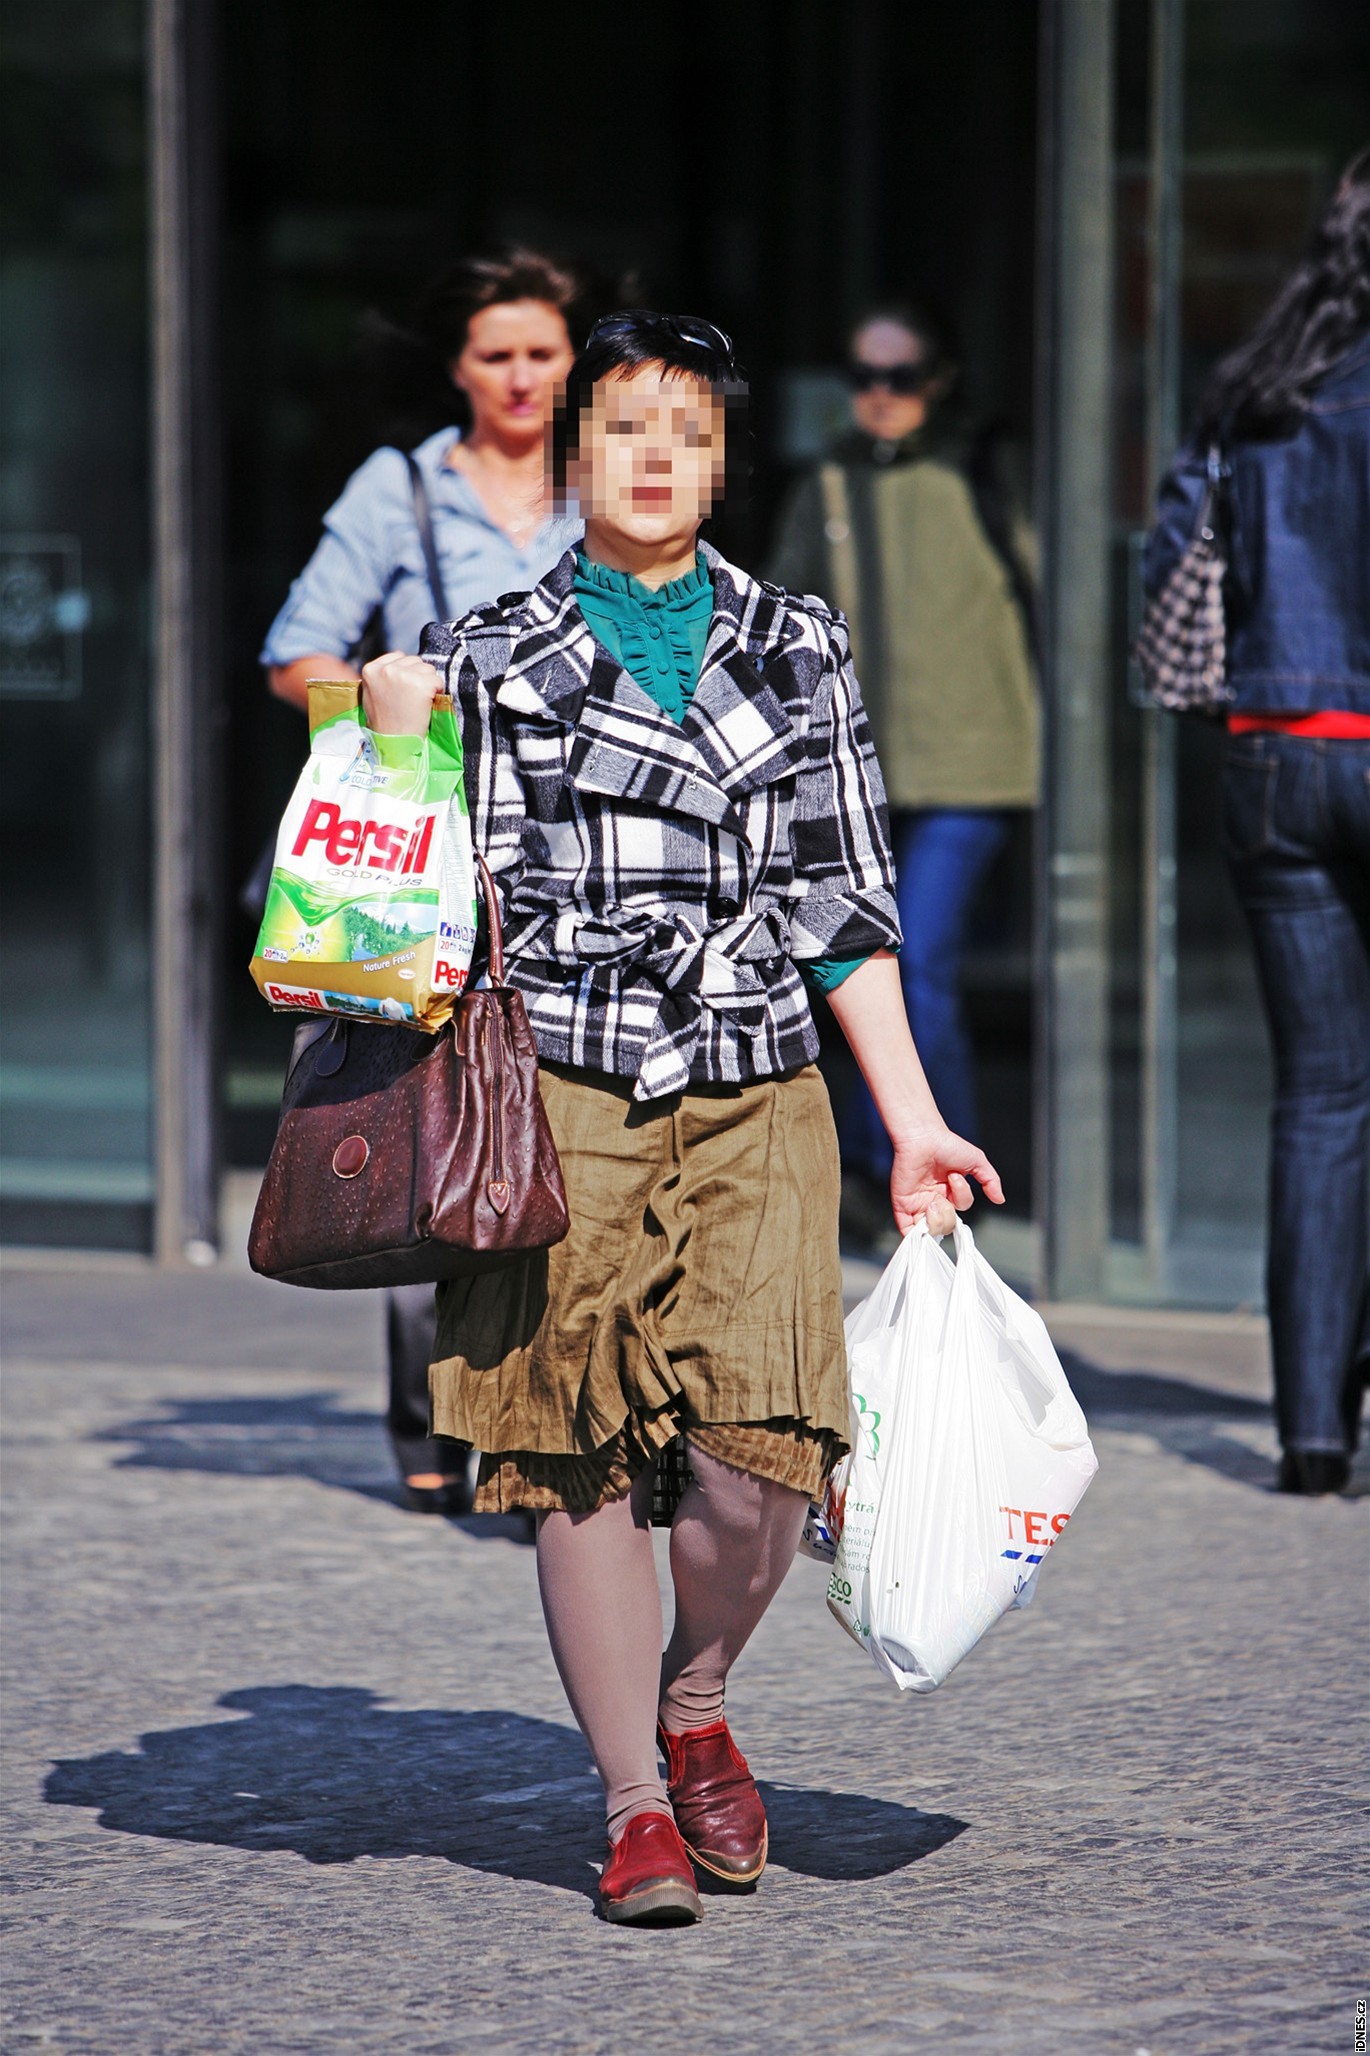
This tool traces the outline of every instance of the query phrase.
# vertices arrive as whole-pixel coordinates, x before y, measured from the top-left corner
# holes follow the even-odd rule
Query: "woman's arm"
[[[845,624],[826,614],[817,623],[806,611],[807,623],[824,651],[824,670],[814,697],[805,745],[805,758],[797,775],[790,836],[794,878],[788,909],[794,960],[863,958],[900,942],[883,782],[850,658]]]
[[[899,941],[883,784],[851,662],[845,627],[833,618],[824,687],[816,697],[807,744],[808,760],[798,780],[791,838],[798,892],[789,916],[796,959],[865,956],[865,961],[828,991],[828,1003],[856,1057],[895,1149],[891,1193],[896,1223],[903,1234],[924,1214],[932,1232],[943,1235],[954,1225],[955,1209],[970,1206],[972,1175],[996,1204],[1004,1198],[997,1173],[976,1147],[949,1131],[938,1112],[909,1031],[898,969],[890,945]]]
[[[951,1231],[957,1209],[968,1209],[973,1197],[968,1179],[973,1176],[993,1203],[1004,1202],[998,1173],[979,1149],[951,1132],[939,1115],[910,1032],[895,958],[883,949],[865,962],[828,995],[828,1003],[851,1048],[895,1149],[890,1194],[897,1228],[904,1234],[925,1214],[930,1232],[939,1236]]]
[[[1155,523],[1148,538],[1143,569],[1144,588],[1149,596],[1157,593],[1195,535],[1206,483],[1206,452],[1187,444],[1175,457],[1158,490]]]
[[[271,693],[290,704],[306,710],[308,678],[356,679],[358,670],[340,654],[356,647],[374,610],[381,604],[395,576],[395,539],[409,504],[408,480],[399,451],[386,447],[375,452],[353,475],[325,517],[321,539],[269,630],[260,657]]]

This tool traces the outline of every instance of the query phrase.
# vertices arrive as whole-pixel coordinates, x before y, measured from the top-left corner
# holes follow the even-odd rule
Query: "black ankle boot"
[[[1323,1451],[1285,1450],[1281,1457],[1277,1482],[1279,1492],[1307,1496],[1322,1496],[1342,1492],[1350,1479],[1350,1461],[1345,1454]]]

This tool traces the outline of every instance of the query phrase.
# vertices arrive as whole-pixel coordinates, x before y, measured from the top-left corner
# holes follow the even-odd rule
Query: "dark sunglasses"
[[[882,386],[895,395],[909,396],[922,392],[932,383],[932,373],[920,364],[898,364],[891,366],[878,366],[859,360],[848,363],[846,374],[849,384],[855,392],[866,393]]]
[[[614,338],[646,327],[662,330],[675,340],[721,354],[731,363],[734,346],[731,338],[717,326],[700,317],[658,314],[649,310],[632,309],[598,320],[590,331],[588,342]]]

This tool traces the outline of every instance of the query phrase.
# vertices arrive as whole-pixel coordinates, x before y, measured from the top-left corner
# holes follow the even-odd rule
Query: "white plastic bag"
[[[852,1399],[852,1447],[805,1533],[809,1554],[832,1555],[828,1608],[901,1690],[930,1691],[940,1684],[1002,1613],[1030,1599],[1041,1563],[1062,1531],[1098,1467],[1085,1422],[1040,1316],[1004,1285],[975,1247],[970,1228],[957,1222],[954,1263],[921,1223],[904,1239],[874,1290],[846,1321]]]

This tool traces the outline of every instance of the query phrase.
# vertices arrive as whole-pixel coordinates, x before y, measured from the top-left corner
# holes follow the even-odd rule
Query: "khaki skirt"
[[[631,1082],[562,1066],[542,1065],[542,1094],[563,1167],[571,1217],[567,1239],[508,1268],[439,1286],[437,1357],[430,1370],[433,1430],[484,1451],[476,1502],[482,1512],[524,1507],[587,1510],[626,1493],[635,1477],[677,1433],[721,1460],[814,1494],[846,1446],[849,1415],[838,1238],[839,1160],[827,1090],[816,1068],[746,1085],[700,1088],[657,1102],[634,1102]]]

